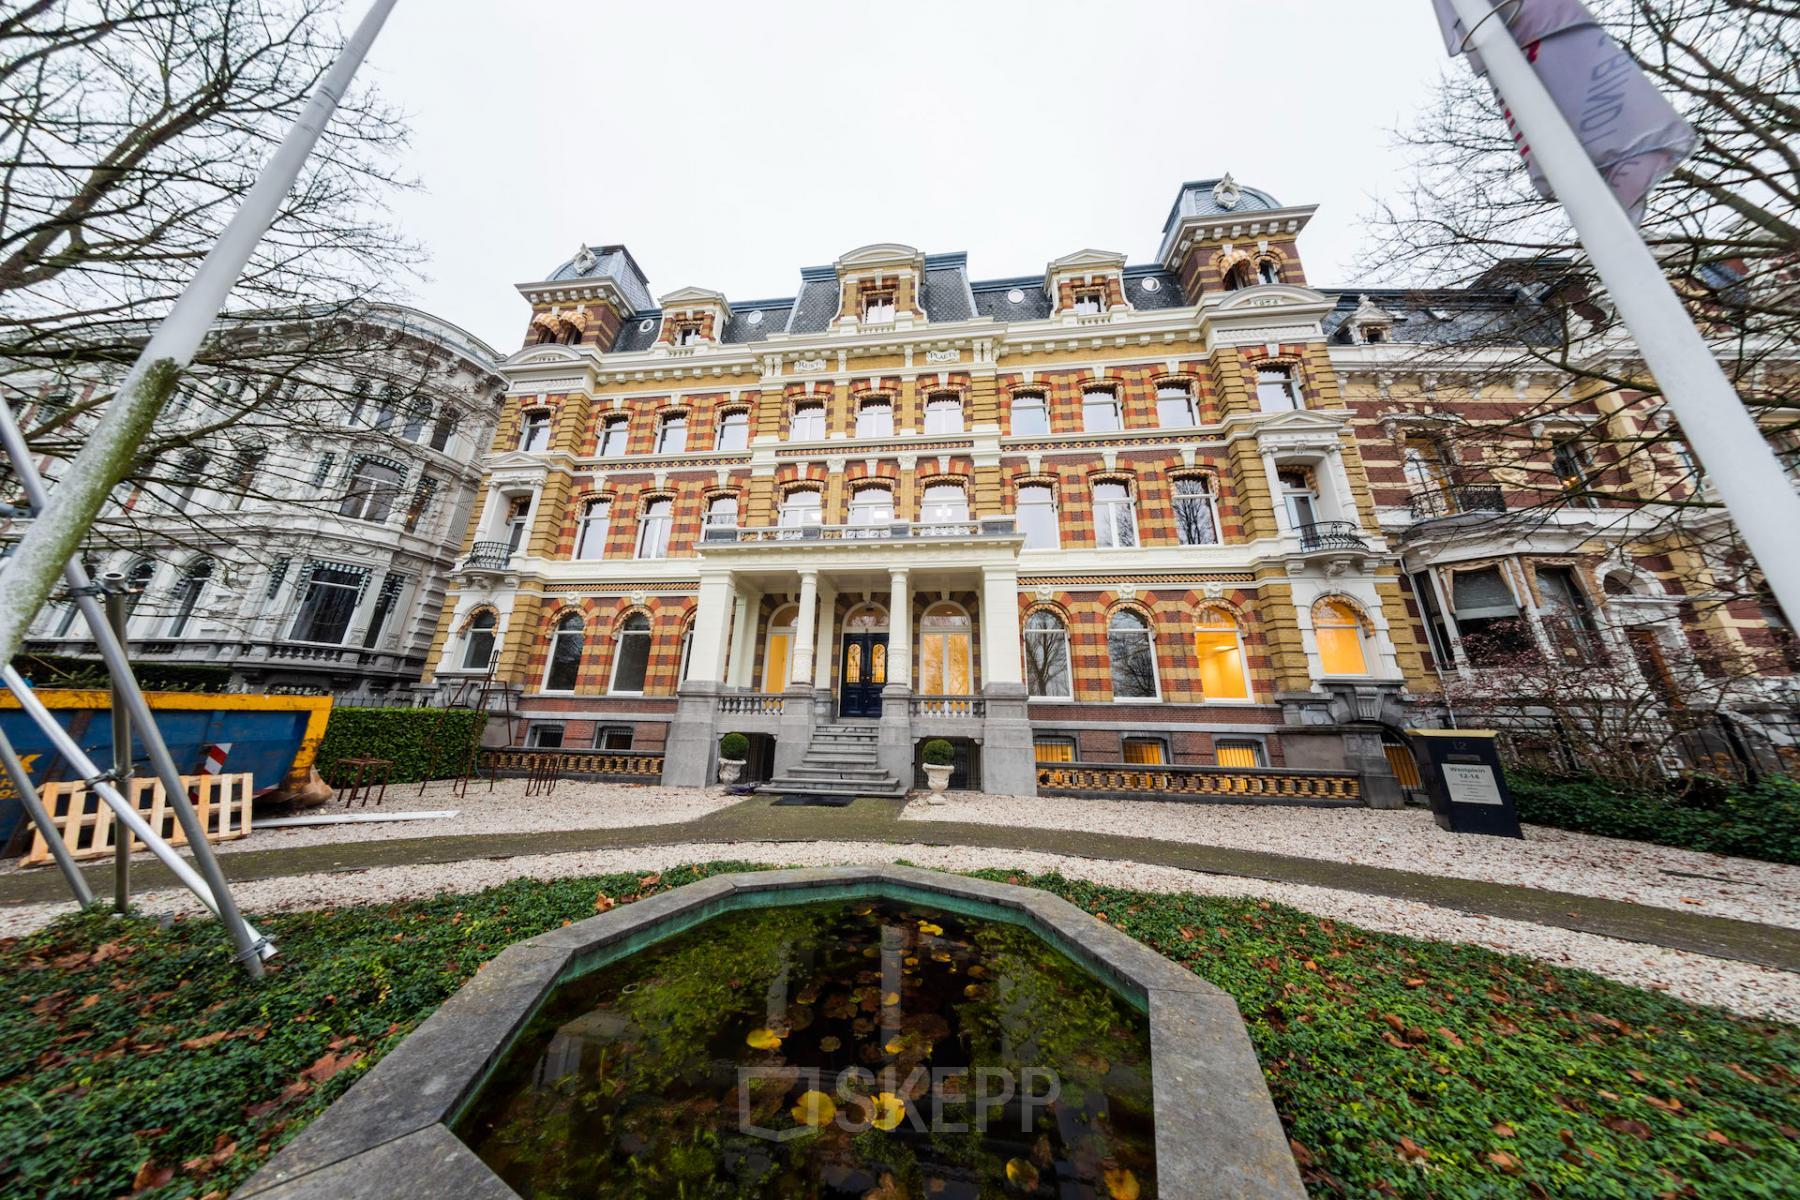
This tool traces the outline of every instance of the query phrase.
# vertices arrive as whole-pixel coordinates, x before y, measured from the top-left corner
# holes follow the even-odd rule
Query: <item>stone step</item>
[[[857,783],[797,778],[784,775],[761,785],[756,790],[758,794],[788,795],[797,794],[871,796],[887,798],[903,798],[907,790],[890,777],[879,782]]]
[[[850,780],[864,780],[887,781],[892,778],[890,774],[877,766],[856,767],[822,766],[803,764],[789,769],[789,774],[797,779]]]

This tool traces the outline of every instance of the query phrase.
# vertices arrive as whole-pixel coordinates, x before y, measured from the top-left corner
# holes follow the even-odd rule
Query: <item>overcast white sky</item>
[[[1149,262],[1179,182],[1229,172],[1286,203],[1321,206],[1301,244],[1312,283],[1347,283],[1371,197],[1394,188],[1402,165],[1389,133],[1422,105],[1446,60],[1428,0],[1113,0],[1087,3],[905,0],[895,3],[599,3],[594,0],[401,0],[366,70],[412,117],[415,139],[407,164],[425,188],[400,200],[399,218],[431,251],[415,302],[510,352],[519,346],[529,312],[512,285],[541,278],[583,243],[626,243],[649,277],[653,296],[692,284],[720,290],[734,301],[794,294],[800,266],[823,264],[864,243],[897,240],[931,252],[967,250],[974,278],[1041,273],[1049,259],[1089,245]]]

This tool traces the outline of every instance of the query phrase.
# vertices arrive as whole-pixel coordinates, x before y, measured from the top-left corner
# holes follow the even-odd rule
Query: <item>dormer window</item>
[[[685,346],[696,345],[702,341],[702,335],[699,326],[695,324],[682,324],[676,329],[675,344],[679,346]]]
[[[863,300],[862,318],[866,323],[890,322],[896,320],[896,298],[892,290],[867,294]]]
[[[1385,326],[1366,326],[1362,329],[1365,344],[1379,344],[1388,341],[1388,332]]]
[[[1104,289],[1096,288],[1076,290],[1074,298],[1074,312],[1078,315],[1096,315],[1106,311],[1106,294]]]

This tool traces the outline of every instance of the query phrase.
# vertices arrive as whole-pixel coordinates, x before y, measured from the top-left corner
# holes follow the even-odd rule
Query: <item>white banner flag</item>
[[[1696,134],[1612,37],[1599,27],[1581,0],[1517,0],[1516,4],[1500,3],[1494,19],[1509,17],[1508,28],[1586,152],[1634,223],[1641,219],[1644,201],[1653,186],[1695,148]],[[1451,55],[1461,54],[1468,33],[1448,0],[1432,0]],[[1548,200],[1556,198],[1508,111],[1506,115],[1537,192]],[[1478,56],[1470,53],[1472,64],[1481,74],[1487,73]]]

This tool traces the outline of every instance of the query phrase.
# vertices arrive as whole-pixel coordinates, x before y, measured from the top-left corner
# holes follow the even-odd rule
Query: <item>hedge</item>
[[[218,693],[227,690],[232,674],[231,667],[222,665],[134,660],[131,664],[141,689],[147,691]],[[33,686],[41,688],[107,688],[111,681],[101,660],[57,655],[19,655],[12,664]]]
[[[1469,946],[1380,934],[1264,901],[1107,889],[1058,877],[982,871],[979,876],[1035,886],[1067,899],[1228,992],[1237,1003],[1314,1200],[1617,1200],[1655,1195],[1730,1200],[1800,1196],[1800,1028],[1741,1018],[1579,972]],[[139,1200],[180,1200],[228,1194],[430,1014],[479,967],[511,943],[740,863],[545,881],[521,879],[478,894],[257,917],[282,950],[259,985],[247,986],[215,922],[76,914],[30,937],[0,943],[0,1195],[66,1200],[132,1195]],[[646,1179],[646,1194],[672,1194]]]
[[[460,776],[487,720],[487,713],[464,709],[334,707],[315,764],[327,781],[337,782],[332,769],[341,758],[364,757],[393,760],[391,782],[404,782]]]
[[[1800,865],[1800,780],[1785,776],[1770,776],[1753,789],[1712,782],[1689,786],[1680,794],[1627,789],[1592,777],[1561,777],[1526,771],[1508,771],[1508,780],[1521,820],[1579,832],[1639,840],[1674,847]]]

